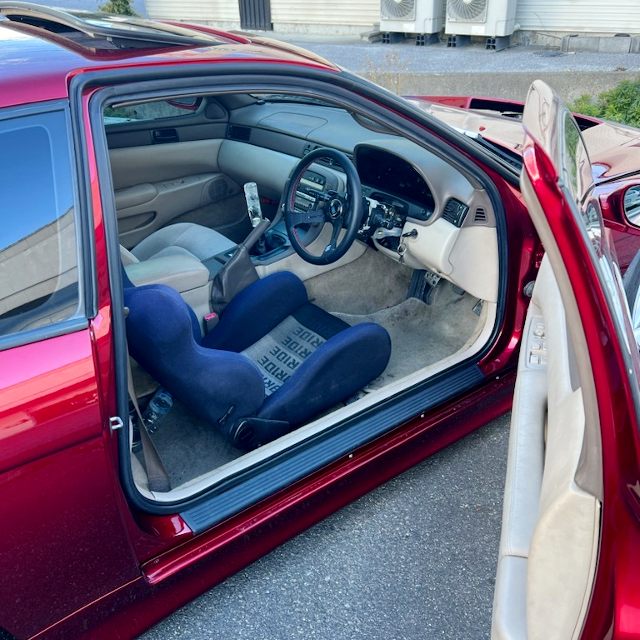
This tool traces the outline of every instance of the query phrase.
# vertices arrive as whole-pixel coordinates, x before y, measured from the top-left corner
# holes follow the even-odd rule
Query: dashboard
[[[361,181],[364,210],[357,238],[380,251],[389,258],[417,270],[430,270],[483,300],[496,301],[498,286],[498,247],[494,206],[483,184],[454,158],[423,146],[406,137],[370,127],[344,109],[305,104],[265,103],[237,109],[233,115],[227,139],[222,145],[219,158],[221,169],[236,180],[254,179],[263,193],[274,200],[281,198],[285,180],[300,159],[320,146],[341,151],[353,160]],[[305,173],[296,192],[295,207],[301,213],[314,210],[331,190],[344,191],[345,175],[334,162],[317,160]],[[323,225],[311,225],[305,232],[311,242],[319,233]]]

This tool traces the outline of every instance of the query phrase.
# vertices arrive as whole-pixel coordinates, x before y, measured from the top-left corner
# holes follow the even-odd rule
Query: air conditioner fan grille
[[[381,0],[381,17],[387,19],[406,19],[410,20],[415,18],[415,0]]]
[[[482,22],[486,21],[487,0],[447,0],[447,14],[449,19],[455,21]]]

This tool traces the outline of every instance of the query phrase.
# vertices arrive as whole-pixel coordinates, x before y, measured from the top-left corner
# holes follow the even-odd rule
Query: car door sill
[[[198,534],[317,470],[341,456],[347,455],[359,447],[451,397],[471,389],[481,383],[486,377],[476,364],[465,364],[453,371],[449,371],[405,393],[354,417],[278,456],[276,463],[267,463],[249,471],[244,479],[231,478],[206,500],[180,513],[180,515],[194,533]]]

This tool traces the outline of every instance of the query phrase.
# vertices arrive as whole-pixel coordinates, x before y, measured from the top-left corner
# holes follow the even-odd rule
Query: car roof
[[[146,35],[141,38],[127,29],[130,23],[147,25],[149,29],[179,26],[172,24],[118,17],[118,23],[104,32],[79,33],[67,24],[82,24],[82,12],[49,11],[53,17],[38,20],[32,19],[33,9],[47,13],[47,8],[20,2],[0,2],[0,11],[5,17],[9,12],[11,19],[0,17],[0,64],[3,72],[0,76],[0,107],[12,106],[68,97],[68,81],[72,76],[99,69],[164,66],[168,65],[231,62],[245,64],[257,64],[270,63],[318,67],[334,71],[340,70],[321,57],[294,46],[249,34],[224,32],[198,25],[179,24],[181,38],[186,34],[185,43],[168,41],[155,42]],[[122,40],[114,45],[116,39],[112,37],[114,29],[122,33]],[[86,13],[93,18],[102,17],[98,14]],[[62,24],[66,15],[70,22]],[[27,17],[22,21],[21,10]]]

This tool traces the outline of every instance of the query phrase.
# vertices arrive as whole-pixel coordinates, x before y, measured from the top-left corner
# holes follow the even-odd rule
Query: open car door
[[[587,151],[574,118],[549,87],[538,80],[530,89],[524,116],[525,133],[524,168],[521,181],[523,195],[546,252],[535,286],[522,341],[512,417],[502,531],[493,611],[492,638],[498,640],[640,638],[640,483],[638,475],[639,358],[617,263],[612,254],[613,246],[604,227]]]

